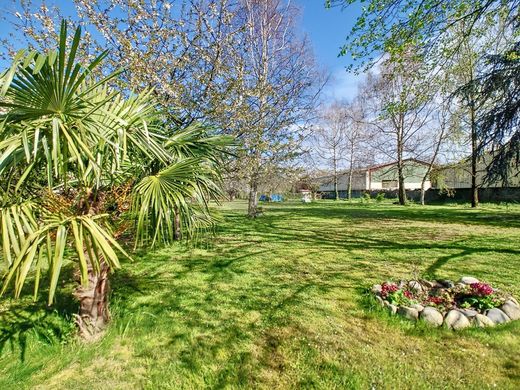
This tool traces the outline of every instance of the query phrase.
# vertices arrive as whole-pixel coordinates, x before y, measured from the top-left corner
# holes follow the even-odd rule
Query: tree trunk
[[[399,204],[401,205],[405,205],[407,200],[406,196],[405,183],[405,179],[403,175],[403,171],[402,167],[398,169],[399,171],[398,190]]]
[[[80,304],[79,313],[74,316],[79,329],[79,333],[82,338],[88,341],[94,341],[99,338],[110,320],[109,305],[109,300],[108,296],[110,289],[108,276],[109,274],[109,268],[107,264],[102,263],[98,275],[93,269],[89,267],[88,276],[88,286],[78,286],[74,293]]]
[[[407,200],[406,197],[405,183],[403,161],[403,155],[404,143],[403,139],[404,123],[404,118],[402,114],[399,119],[399,127],[397,133],[397,157],[398,179],[398,196],[400,205],[405,205]]]
[[[334,200],[339,200],[338,181],[338,168],[336,158],[336,153],[334,150],[334,159],[333,163],[334,175]]]
[[[257,217],[258,199],[258,192],[256,180],[252,180],[250,184],[249,198],[248,205],[248,216],[252,218],[253,218]]]
[[[352,165],[349,171],[348,184],[348,201],[351,201],[352,197],[352,182],[353,172]]]
[[[423,180],[421,182],[421,188],[420,199],[421,205],[425,206],[425,178],[423,178]]]
[[[334,184],[335,200],[338,201],[339,199],[338,182],[337,175],[338,174],[334,174]]]
[[[181,222],[180,215],[178,210],[175,210],[174,215],[174,239],[177,240],[181,240],[182,236],[181,229]]]
[[[404,175],[403,164],[402,154],[398,152],[398,162],[397,166],[398,170],[398,194],[399,204],[401,205],[405,205],[407,200],[406,198],[405,181]]]
[[[477,130],[475,114],[474,102],[470,102],[471,130],[471,142],[472,146],[471,165],[471,192],[472,196],[471,201],[471,207],[476,208],[479,202],[478,195],[477,172],[477,162],[478,158],[477,153]]]
[[[352,197],[352,182],[353,176],[354,156],[354,142],[352,141],[350,145],[350,156],[349,167],[348,188],[348,200],[351,201]]]

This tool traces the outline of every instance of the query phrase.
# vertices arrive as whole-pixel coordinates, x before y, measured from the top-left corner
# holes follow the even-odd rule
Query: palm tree
[[[81,305],[76,319],[81,335],[86,338],[96,337],[109,321],[108,303],[109,273],[120,267],[120,259],[129,255],[117,241],[130,232],[135,239],[135,246],[165,244],[181,236],[188,237],[201,228],[211,226],[214,221],[208,206],[209,200],[220,195],[220,157],[229,139],[210,135],[210,130],[196,123],[184,128],[167,120],[156,107],[149,90],[139,94],[112,89],[110,85],[119,74],[119,70],[99,79],[94,76],[108,53],[104,52],[85,66],[76,59],[82,31],[77,30],[67,48],[67,26],[63,21],[57,50],[46,52],[22,51],[17,54],[11,67],[0,76],[0,242],[7,269],[0,294],[4,294],[12,284],[15,297],[19,297],[29,274],[34,273],[34,299],[37,299],[43,269],[48,268],[48,304],[52,305],[64,260],[69,258],[75,262],[79,275],[79,285],[74,293]]]

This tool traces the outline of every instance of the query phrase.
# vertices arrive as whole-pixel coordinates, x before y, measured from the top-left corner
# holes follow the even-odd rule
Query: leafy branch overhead
[[[341,54],[351,56],[357,64],[350,68],[368,68],[385,53],[392,55],[401,53],[409,47],[414,46],[423,54],[429,53],[433,61],[442,62],[439,49],[444,51],[446,42],[452,43],[456,39],[451,32],[454,27],[459,24],[464,24],[464,31],[457,46],[469,36],[478,35],[479,25],[482,21],[489,24],[499,23],[497,19],[512,27],[520,5],[520,0],[474,0],[440,1],[435,0],[411,1],[370,0],[362,3],[361,12],[344,45],[341,50]],[[358,2],[357,0],[326,0],[326,7],[346,8]]]

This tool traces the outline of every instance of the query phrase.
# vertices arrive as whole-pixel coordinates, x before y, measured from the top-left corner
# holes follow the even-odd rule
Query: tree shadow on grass
[[[164,335],[159,348],[163,353],[168,353],[183,368],[199,375],[203,362],[220,360],[216,388],[238,383],[246,386],[262,367],[273,365],[273,369],[283,369],[283,357],[276,352],[285,338],[305,332],[295,325],[294,319],[303,317],[311,304],[314,316],[328,316],[332,314],[327,308],[311,303],[316,299],[320,299],[333,289],[342,288],[341,275],[332,273],[317,277],[311,273],[301,272],[297,265],[271,264],[262,269],[251,264],[269,251],[262,249],[243,254],[243,246],[239,251],[231,250],[217,256],[208,254],[189,259],[176,259],[179,269],[172,276],[167,268],[160,266],[167,256],[155,256],[147,260],[146,267],[136,271],[125,270],[117,274],[114,281],[119,286],[114,290],[123,311],[132,312],[138,319],[138,329],[171,329],[171,334]],[[154,342],[153,348],[143,347],[136,355],[142,358],[152,359],[158,347]],[[243,345],[254,345],[259,355],[252,356],[250,350]],[[222,361],[221,354],[229,355],[229,361]],[[148,315],[140,316],[134,312],[139,311]],[[142,301],[136,302],[135,297],[142,297]],[[259,358],[263,363],[257,368]]]
[[[363,288],[371,277],[370,268],[350,256],[344,263],[337,261],[330,266],[324,263],[315,269],[295,258],[290,261],[276,261],[277,256],[284,256],[284,250],[294,247],[300,250],[304,259],[312,251],[335,251],[344,255],[365,250],[406,252],[424,250],[425,243],[412,240],[393,240],[383,235],[369,234],[365,231],[331,230],[297,220],[291,225],[294,212],[305,218],[337,219],[354,224],[367,219],[375,224],[377,234],[377,222],[385,218],[414,221],[479,224],[497,226],[518,216],[504,216],[500,223],[489,216],[474,220],[472,212],[444,210],[446,216],[439,216],[431,211],[423,214],[398,207],[394,210],[358,207],[340,209],[314,206],[310,208],[289,207],[269,209],[261,218],[250,220],[236,214],[227,215],[225,226],[219,228],[221,242],[213,246],[211,253],[177,257],[175,271],[162,265],[172,259],[167,254],[148,255],[144,266],[137,270],[118,272],[114,280],[115,292],[124,310],[147,312],[138,319],[140,330],[149,328],[151,332],[171,329],[170,333],[160,334],[160,341],[141,347],[136,356],[154,360],[157,349],[177,362],[192,375],[203,376],[207,361],[216,369],[214,388],[237,385],[247,386],[256,383],[262,369],[284,372],[284,357],[279,351],[287,340],[307,336],[307,329],[300,328],[307,315],[312,315],[321,318],[336,318],[338,313],[319,303],[328,299],[330,292],[348,288],[354,289],[353,295],[359,297],[356,316],[378,316],[364,311]],[[479,242],[472,243],[458,238],[441,241],[427,241],[427,249],[449,253],[436,257],[425,272],[436,275],[448,262],[474,254],[495,252],[520,256],[520,251]],[[265,255],[271,255],[269,264],[262,264]],[[134,302],[135,297],[143,297],[142,301]],[[511,226],[520,226],[514,220]],[[416,335],[420,331],[409,331]]]
[[[450,224],[455,223],[459,223],[473,225],[481,225],[505,227],[520,227],[520,212],[500,209],[495,210],[487,208],[477,209],[471,209],[453,208],[442,206],[414,207],[410,207],[394,205],[358,205],[352,204],[348,205],[342,204],[337,205],[331,204],[325,205],[321,204],[318,204],[307,207],[285,207],[281,209],[272,208],[272,212],[279,213],[298,215],[320,219],[328,219],[347,218],[355,220],[372,220],[381,221],[386,219],[397,220],[404,220],[428,222],[437,222]],[[265,217],[270,217],[268,209]]]
[[[402,252],[407,260],[406,254],[424,250],[435,251],[446,251],[451,253],[433,259],[431,263],[422,273],[434,277],[440,277],[439,272],[444,265],[453,260],[473,255],[487,253],[495,253],[520,256],[520,250],[497,246],[495,242],[485,243],[480,243],[473,245],[464,238],[454,240],[421,242],[421,240],[404,240],[405,232],[395,241],[379,237],[369,232],[361,231],[351,231],[341,232],[303,226],[299,226],[292,228],[280,228],[276,226],[277,217],[256,222],[254,227],[255,237],[263,242],[296,244],[301,247],[310,248],[319,248],[320,250],[343,251],[350,253],[357,251],[370,250],[381,252]],[[238,228],[231,228],[227,234],[239,234]],[[355,265],[355,260],[348,263],[351,267]]]
[[[39,300],[33,303],[30,297],[33,286],[29,283],[24,288],[21,299],[9,302],[8,310],[0,311],[0,357],[6,353],[19,354],[20,361],[24,362],[27,346],[30,339],[38,340],[38,342],[49,345],[63,342],[73,336],[75,328],[72,322],[72,313],[77,312],[77,304],[67,288],[57,290],[54,306],[48,307],[44,302],[49,290],[41,289]],[[64,267],[62,272],[65,280],[72,279],[72,266]],[[47,285],[45,277],[42,277],[42,285]]]
[[[395,210],[358,207],[340,209],[314,206],[310,208],[290,207],[277,209],[254,221],[235,214],[228,216],[226,224],[220,228],[222,243],[211,246],[212,250],[205,254],[192,256],[183,249],[176,248],[180,256],[175,258],[164,251],[138,254],[144,257],[138,266],[118,270],[112,278],[113,293],[120,319],[135,312],[148,314],[137,318],[140,327],[154,331],[160,322],[166,330],[172,322],[172,332],[164,337],[161,346],[171,353],[172,359],[179,359],[187,369],[199,373],[201,362],[216,360],[223,350],[232,356],[228,363],[220,362],[217,387],[235,383],[252,384],[251,375],[258,375],[259,365],[282,371],[284,367],[283,357],[277,353],[284,339],[305,335],[305,329],[299,328],[295,318],[302,318],[311,310],[313,315],[324,317],[338,315],[317,303],[333,290],[354,288],[355,295],[362,296],[362,290],[371,276],[369,268],[354,258],[317,269],[309,269],[296,258],[281,263],[263,264],[263,256],[281,253],[292,245],[301,249],[304,257],[312,251],[334,251],[345,254],[368,249],[380,251],[411,251],[424,249],[424,243],[413,241],[402,242],[354,231],[330,231],[301,221],[289,227],[281,227],[281,223],[287,225],[292,212],[304,217],[327,219],[339,219],[351,223],[368,219],[374,223],[388,217],[403,220],[439,221],[439,217],[428,213],[421,215],[396,206]],[[36,334],[43,341],[49,343],[66,338],[63,325],[69,315],[77,310],[76,305],[68,293],[58,297],[61,308],[51,311],[38,304],[27,307],[12,305],[8,313],[0,313],[0,353],[8,346],[19,348],[23,362],[28,337]],[[500,252],[519,256],[520,251],[490,246],[480,243],[472,245],[459,239],[441,242],[428,242],[428,249],[455,252],[437,257],[425,272],[436,274],[449,261],[476,253]],[[471,223],[472,213],[450,211],[449,215],[440,219],[448,223]],[[153,345],[137,352],[139,356],[153,355],[157,346]],[[243,348],[243,344],[253,344],[259,351],[256,357]],[[495,220],[479,219],[478,224],[495,225]],[[150,298],[137,303],[140,298]]]

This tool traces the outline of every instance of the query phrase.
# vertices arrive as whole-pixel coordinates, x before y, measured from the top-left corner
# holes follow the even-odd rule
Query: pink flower
[[[494,293],[494,292],[493,288],[489,285],[485,283],[480,282],[478,283],[472,283],[470,286],[474,295],[483,296],[488,296]]]
[[[382,285],[381,293],[381,297],[384,299],[388,297],[388,295],[399,290],[396,284],[384,282]]]
[[[443,298],[441,297],[429,296],[427,300],[428,302],[433,304],[438,305],[443,303]]]

